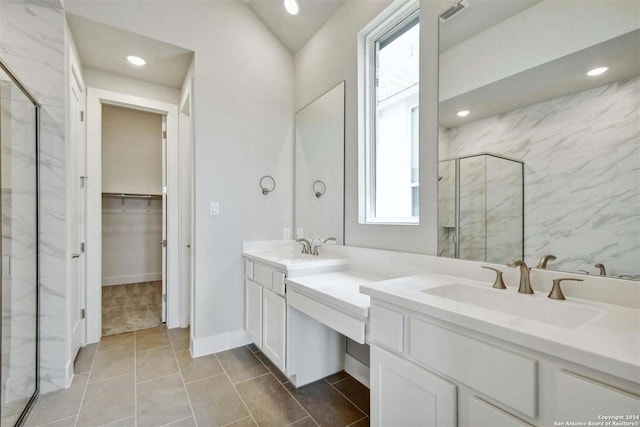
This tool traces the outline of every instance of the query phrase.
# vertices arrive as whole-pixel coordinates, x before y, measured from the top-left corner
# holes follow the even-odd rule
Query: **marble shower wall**
[[[593,264],[604,263],[610,275],[640,275],[640,77],[573,94],[445,130],[440,145],[441,159],[485,152],[490,152],[523,160],[525,164],[525,257],[528,264],[536,264],[540,256],[549,253],[556,255],[559,259],[549,264],[549,268],[567,271],[587,270],[592,274],[598,273]]]
[[[41,105],[40,142],[40,205],[39,210],[40,238],[40,296],[41,300],[40,359],[40,386],[42,392],[67,386],[70,379],[70,362],[67,355],[68,347],[66,326],[66,295],[67,272],[66,239],[65,102],[65,42],[64,38],[65,18],[60,0],[1,0],[0,5],[0,58],[21,81]]]

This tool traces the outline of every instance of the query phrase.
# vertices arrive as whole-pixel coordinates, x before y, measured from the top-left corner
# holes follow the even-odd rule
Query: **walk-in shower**
[[[490,153],[483,153],[439,161],[439,190],[438,251],[440,256],[490,262],[505,263],[512,259],[524,257],[524,165],[521,161]]]
[[[38,171],[38,139],[39,107],[36,101],[2,63],[0,63],[0,181],[1,195],[0,206],[2,221],[1,227],[2,243],[0,251],[1,259],[2,287],[0,300],[2,308],[1,334],[0,411],[1,427],[20,425],[38,394]]]

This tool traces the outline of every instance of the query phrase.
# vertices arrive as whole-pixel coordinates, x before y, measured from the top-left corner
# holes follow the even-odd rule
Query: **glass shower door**
[[[1,202],[0,207],[2,220],[1,231],[2,236],[1,255],[2,288],[1,293],[2,314],[1,331],[1,404],[0,408],[1,426],[12,426],[19,421],[37,392],[37,377],[38,268],[37,136],[37,107],[21,88],[4,70],[0,68],[0,174]]]

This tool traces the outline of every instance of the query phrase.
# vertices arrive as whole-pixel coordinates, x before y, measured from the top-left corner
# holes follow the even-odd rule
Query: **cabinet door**
[[[262,351],[277,367],[283,371],[285,370],[285,348],[286,326],[286,304],[285,299],[269,290],[265,289],[263,291],[263,344]]]
[[[262,296],[263,288],[259,285],[249,280],[245,280],[245,330],[247,334],[257,347],[262,348]]]
[[[468,425],[475,427],[493,427],[497,426],[506,427],[530,427],[530,425],[522,421],[477,397],[474,396],[469,398],[468,405],[469,418]]]
[[[371,426],[455,426],[457,413],[456,404],[456,386],[430,372],[376,346],[371,346]]]

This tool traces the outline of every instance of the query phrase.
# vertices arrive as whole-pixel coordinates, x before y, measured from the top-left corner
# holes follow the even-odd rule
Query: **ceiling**
[[[299,13],[294,16],[286,12],[283,0],[244,0],[247,5],[283,44],[292,54],[297,53],[311,37],[322,27],[344,2],[344,0],[298,0],[300,7]]]
[[[72,14],[67,14],[67,19],[77,47],[80,60],[84,66],[136,79],[178,88],[182,86],[193,56],[192,51],[94,21]],[[125,60],[125,55],[136,55],[144,58],[147,62],[146,66],[138,67],[133,66]]]

